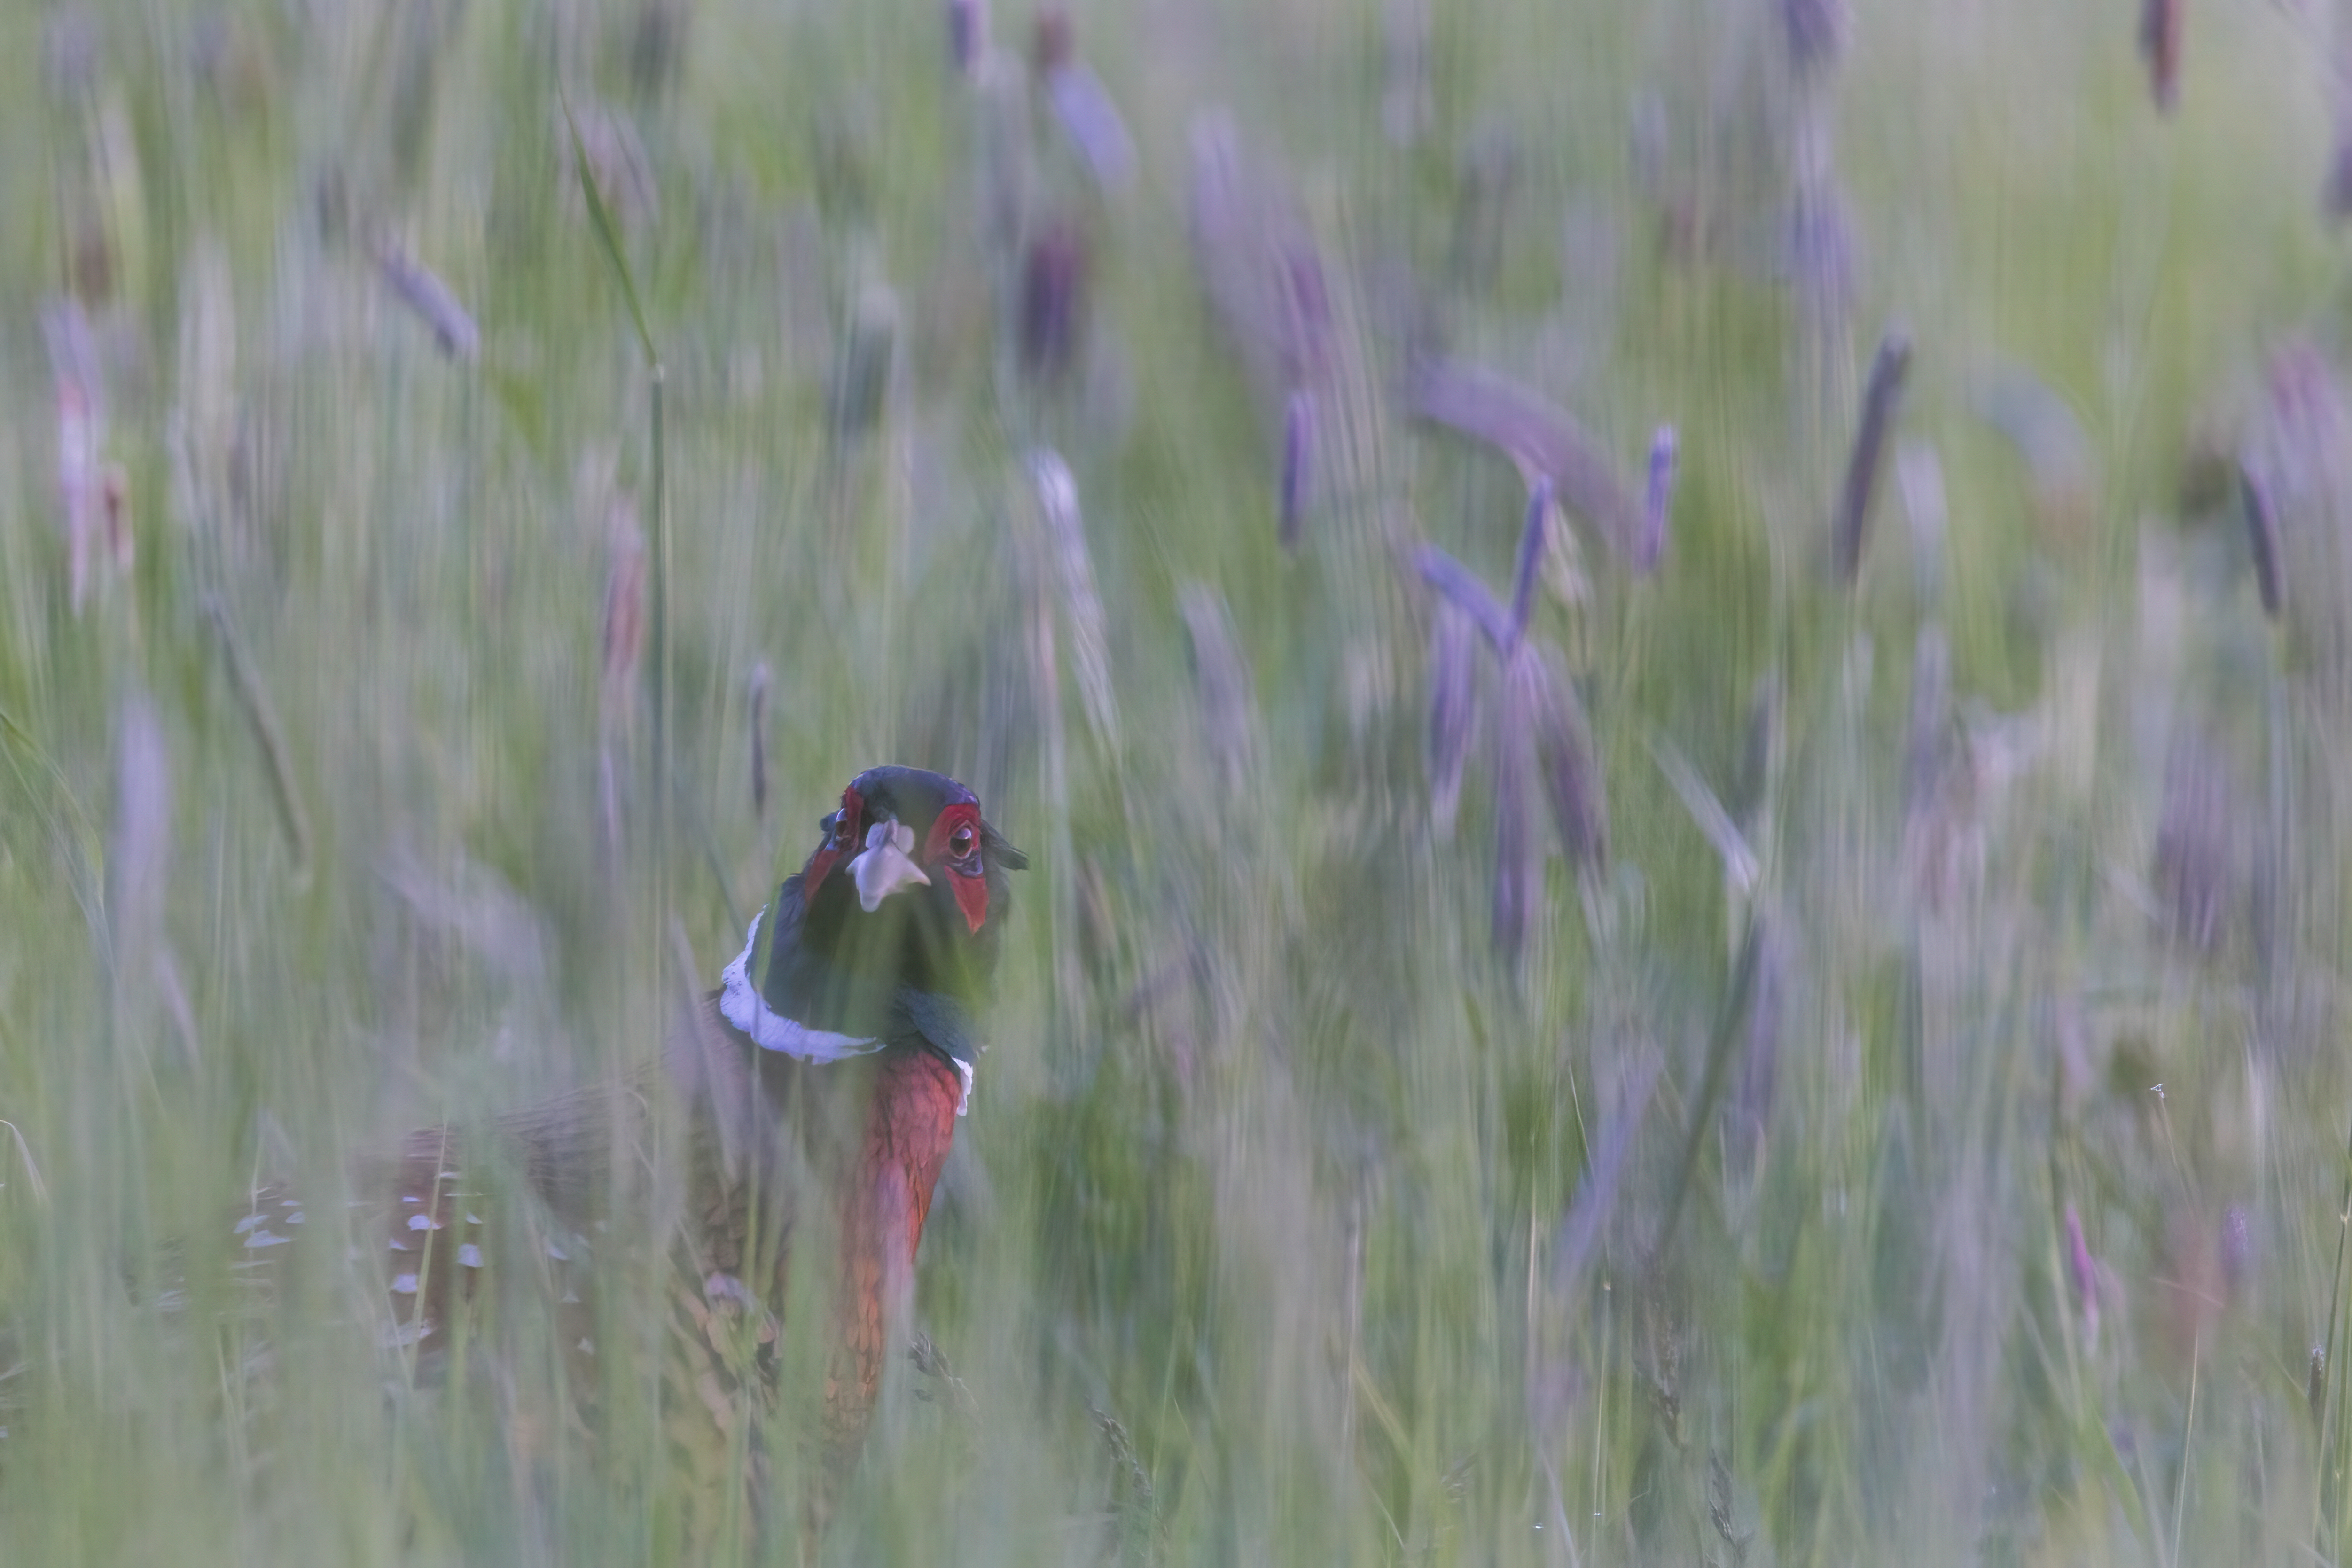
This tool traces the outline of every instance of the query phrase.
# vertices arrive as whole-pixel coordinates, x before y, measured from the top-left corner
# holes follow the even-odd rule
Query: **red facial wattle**
[[[812,857],[804,870],[803,880],[803,897],[812,898],[841,859],[857,847],[865,813],[864,800],[855,788],[844,790],[839,814],[824,844]]]
[[[982,827],[978,803],[967,800],[950,805],[936,818],[923,844],[922,863],[945,869],[953,895],[971,932],[976,934],[985,922],[988,903],[987,887],[981,855]]]

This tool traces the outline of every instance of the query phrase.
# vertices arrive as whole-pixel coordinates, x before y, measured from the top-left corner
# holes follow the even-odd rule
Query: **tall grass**
[[[450,1379],[417,1385],[368,1238],[341,1228],[358,1168],[410,1126],[508,1109],[646,1061],[678,994],[673,922],[708,981],[852,773],[887,759],[955,772],[1031,855],[978,1082],[919,1261],[926,1365],[905,1365],[824,1554],[837,1562],[2336,1562],[2347,1551],[2345,963],[2352,511],[2323,7],[2162,6],[2178,103],[2160,116],[2127,7],[1409,0],[1076,6],[1071,41],[1125,115],[1137,167],[1105,190],[1027,61],[1028,11],[991,6],[996,53],[956,72],[941,5],[604,4],[180,6],[134,1],[0,15],[0,1562],[674,1562],[701,1514],[660,1374],[670,1311],[658,1247],[617,1223],[581,1270],[600,1322],[592,1424],[535,1264],[495,1260]],[[1435,350],[1571,412],[1634,508],[1654,429],[1675,426],[1673,507],[1655,568],[1538,511],[1533,622],[1552,702],[1522,700],[1412,568],[1423,544],[1509,583],[1530,477],[1482,443],[1415,417],[1413,376]],[[1570,861],[1534,810],[1526,722],[1572,715],[1607,808],[1608,856]],[[1899,320],[1913,353],[1859,497],[1843,502],[1874,345]],[[632,515],[652,550],[646,656],[614,664],[608,581]],[[266,1183],[303,1205],[299,1244],[257,1250],[231,1228]],[[1462,777],[1431,802],[1433,632]],[[1247,175],[1238,228],[1191,214],[1207,169]],[[2260,496],[2282,603],[2266,621],[2240,493]],[[799,1270],[787,1354],[812,1365],[824,1283]],[[730,1519],[723,1536],[782,1562],[797,1542]],[[1496,875],[1514,877],[1514,943],[1495,942]]]

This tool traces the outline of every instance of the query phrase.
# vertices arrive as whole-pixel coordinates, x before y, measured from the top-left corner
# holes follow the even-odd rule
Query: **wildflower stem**
[[[1510,645],[1514,648],[1524,634],[1531,614],[1534,585],[1543,551],[1546,526],[1554,491],[1549,477],[1539,476],[1531,488],[1516,564],[1510,613]]]
[[[2352,1127],[2347,1128],[2344,1192],[2337,1209],[2338,1249],[2331,1277],[2331,1297],[2327,1316],[2326,1364],[2332,1370],[2337,1363],[2341,1337],[2339,1312],[2342,1301],[2342,1283],[2347,1231],[2352,1231],[2352,1223],[2346,1218],[2352,1215]],[[2326,1533],[2336,1516],[2326,1484],[2331,1473],[2341,1473],[2335,1451],[2340,1434],[2340,1421],[2331,1419],[2338,1403],[2332,1396],[2332,1386],[2324,1391],[2320,1415],[2319,1448],[2321,1472],[2319,1476],[2318,1520],[2315,1523],[2314,1549],[2332,1561],[2334,1555],[2326,1550]]]
[[[1739,1036],[1739,1025],[1746,1013],[1759,967],[1761,946],[1761,916],[1752,912],[1747,921],[1729,989],[1717,1019],[1701,1084],[1692,1103],[1692,1116],[1665,1215],[1652,1252],[1654,1267],[1666,1257],[1727,1076],[1732,1050]]]

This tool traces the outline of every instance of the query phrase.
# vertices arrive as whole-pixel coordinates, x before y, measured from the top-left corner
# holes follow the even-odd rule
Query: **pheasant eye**
[[[959,825],[950,838],[950,853],[952,858],[959,860],[968,857],[974,848],[975,837],[973,831],[969,825]]]
[[[856,838],[856,823],[855,818],[845,810],[835,814],[834,821],[833,841],[835,847],[845,849],[851,847]]]

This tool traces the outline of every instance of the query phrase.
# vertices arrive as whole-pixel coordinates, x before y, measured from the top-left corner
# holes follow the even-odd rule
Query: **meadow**
[[[648,1061],[689,986],[710,983],[852,774],[888,760],[952,772],[1028,855],[977,1082],[922,1249],[916,1312],[933,1354],[902,1369],[823,1560],[992,1563],[2336,1563],[2352,1549],[2346,1387],[2352,1084],[2343,987],[2352,935],[2352,438],[2338,214],[2352,207],[2347,19],[2319,0],[2114,5],[1822,0],[1086,0],[1044,28],[1028,6],[769,0],[89,0],[0,13],[0,1563],[635,1563],[688,1561],[658,1245],[599,1246],[599,1417],[579,1419],[541,1279],[494,1260],[466,1354],[431,1381],[391,1319],[380,1260],[340,1232],[370,1155],[415,1125],[493,1114]],[[299,1246],[232,1228],[263,1183],[301,1195]],[[793,1562],[797,1537],[737,1530],[721,1555]]]

